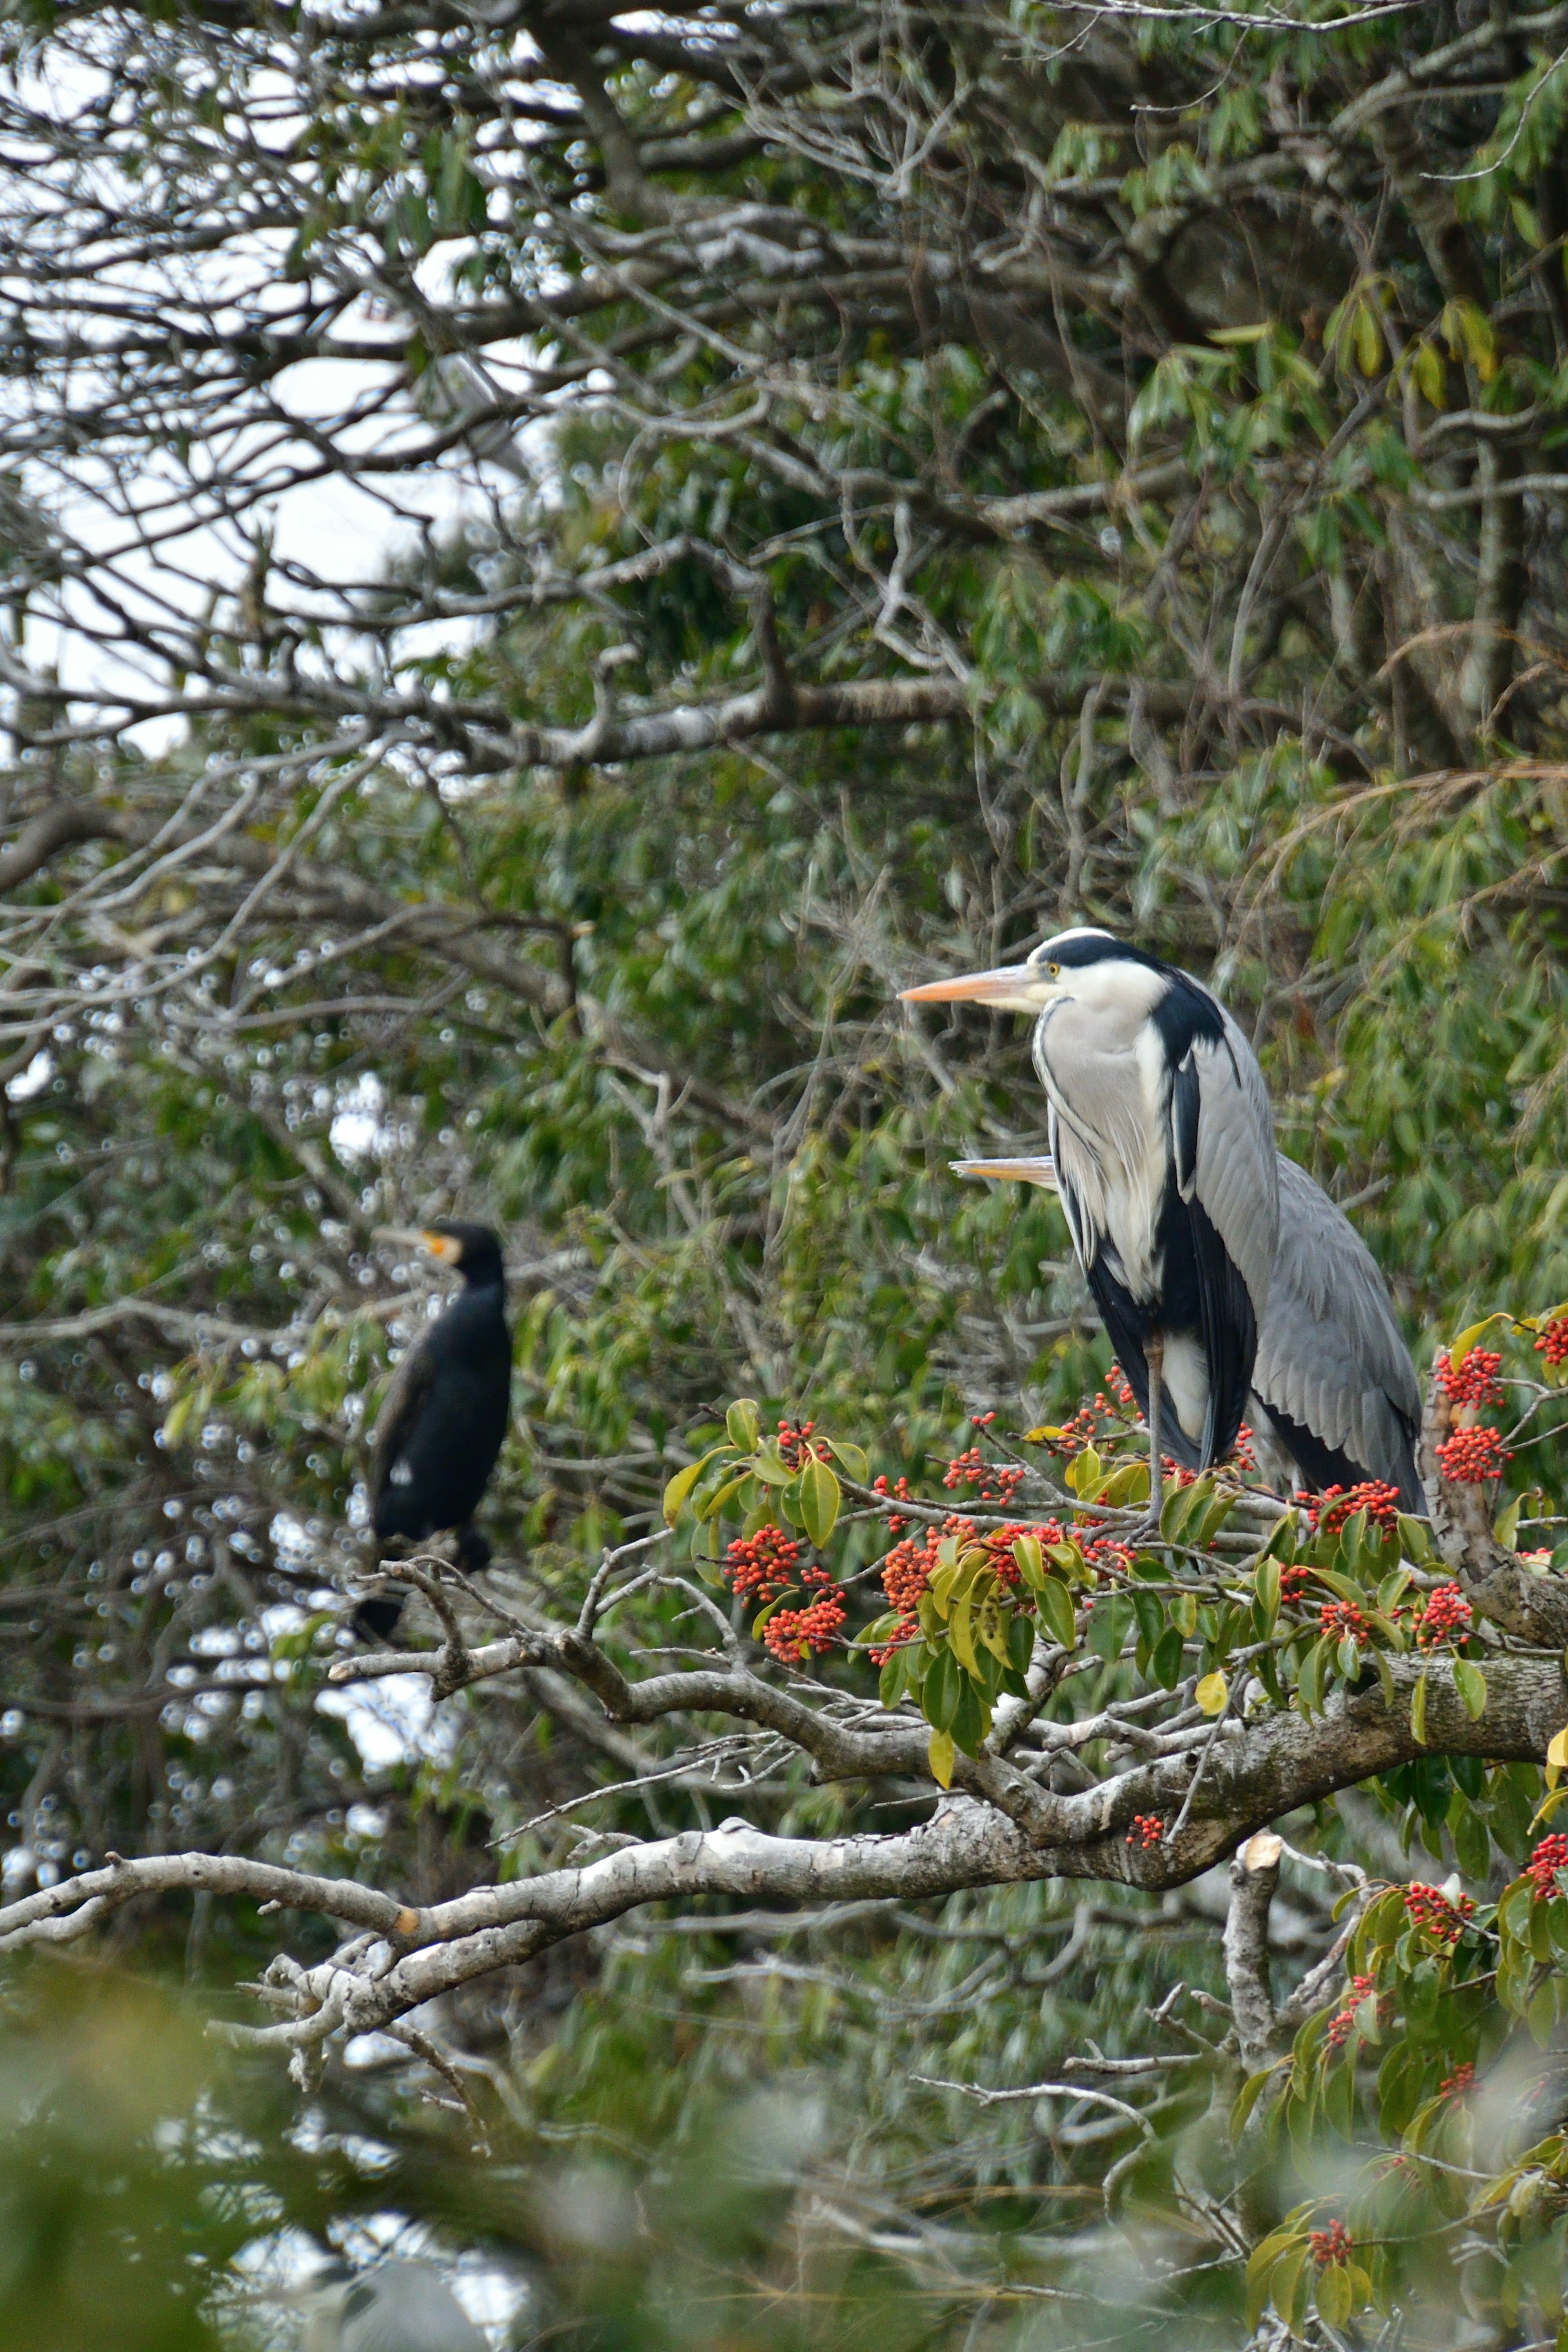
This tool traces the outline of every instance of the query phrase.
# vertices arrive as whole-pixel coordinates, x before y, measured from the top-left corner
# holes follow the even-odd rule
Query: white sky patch
[[[370,1160],[389,1150],[396,1141],[395,1131],[383,1118],[387,1098],[384,1085],[374,1074],[366,1072],[339,1097],[339,1108],[331,1123],[330,1139],[333,1150],[344,1165]]]
[[[6,1083],[5,1090],[7,1099],[14,1103],[24,1102],[32,1099],[44,1091],[55,1074],[56,1065],[52,1053],[42,1048],[32,1058],[27,1066]]]
[[[342,1720],[368,1771],[388,1770],[399,1764],[423,1759],[443,1761],[449,1758],[457,1737],[448,1713],[438,1709],[432,1698],[429,1679],[423,1675],[393,1675],[323,1692],[316,1703],[318,1711]]]

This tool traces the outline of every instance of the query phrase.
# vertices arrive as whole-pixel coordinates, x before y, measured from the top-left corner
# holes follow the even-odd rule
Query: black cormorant
[[[511,1360],[500,1243],[493,1231],[476,1223],[440,1221],[414,1234],[388,1236],[418,1244],[441,1264],[460,1272],[465,1286],[452,1305],[411,1343],[394,1375],[373,1433],[368,1485],[374,1535],[422,1542],[443,1531],[456,1530],[458,1561],[469,1570],[484,1567],[490,1547],[471,1524],[503,1444],[509,1420]],[[360,1602],[353,1622],[363,1636],[385,1639],[397,1624],[403,1597],[390,1592]]]

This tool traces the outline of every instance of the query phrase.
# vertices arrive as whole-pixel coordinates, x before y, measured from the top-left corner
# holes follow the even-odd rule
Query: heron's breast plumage
[[[1108,1008],[1068,1000],[1049,1010],[1037,1027],[1033,1058],[1048,1098],[1051,1150],[1064,1191],[1070,1190],[1075,1246],[1087,1267],[1101,1252],[1132,1298],[1143,1305],[1158,1297],[1164,1272],[1159,1228],[1171,1172],[1169,1110],[1170,1081],[1158,1038],[1138,1001]]]

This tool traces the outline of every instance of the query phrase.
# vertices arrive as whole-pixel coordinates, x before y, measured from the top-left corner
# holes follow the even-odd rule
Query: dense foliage
[[[354,1880],[422,1907],[744,1817],[773,1840],[863,1838],[984,1801],[984,1743],[1049,1650],[1048,1727],[1118,1707],[1152,1747],[1042,1737],[994,1819],[1019,1840],[1112,1783],[1121,1814],[1041,1884],[1008,1853],[931,1890],[774,1906],[679,1891],[447,1992],[431,2026],[511,2166],[456,2210],[426,2159],[435,2042],[382,2042],[372,2097],[333,2045],[301,2145],[338,2152],[312,2187],[280,2157],[278,2087],[172,2087],[244,2175],[206,2257],[381,2203],[542,2263],[605,2330],[844,2332],[1061,2338],[1321,2330],[1506,2344],[1554,2331],[1565,2196],[1553,2058],[1563,1906],[1541,1764],[1567,1708],[1556,1611],[1564,1182],[1563,426],[1568,411],[1568,8],[1442,0],[1417,8],[788,5],[620,16],[585,0],[303,8],[241,0],[133,8],[19,0],[0,14],[0,603],[5,753],[0,962],[0,1742],[10,1895],[185,1849]],[[1011,1023],[906,1018],[895,990],[1087,914],[1204,972],[1253,1026],[1286,1148],[1352,1208],[1388,1273],[1420,1362],[1451,1341],[1430,1439],[1454,1449],[1433,1535],[1331,1507],[1293,1528],[1222,1485],[1173,1496],[1161,1548],[1135,1549],[1136,1450],[1049,1200],[960,1185],[949,1159],[1037,1143],[1041,1103]],[[328,1682],[363,1573],[364,1432],[430,1289],[379,1228],[482,1213],[506,1231],[517,1341],[514,1428],[486,1507],[495,1577],[411,1607],[412,1643],[513,1642],[507,1672]],[[120,1907],[107,1938],[213,1989],[332,1948],[323,1923],[206,1891]],[[610,1546],[610,1663],[630,1681],[724,1635],[742,1663],[617,1721],[561,1651]],[[1304,1780],[1190,1776],[1212,1735],[1321,1741],[1385,1704],[1399,1736]],[[565,2147],[600,2242],[504,2190]],[[698,2193],[710,2147],[767,2147],[762,2179]],[[18,2298],[71,2242],[62,2206],[37,2224]],[[18,2042],[55,1995],[17,1975]],[[680,2200],[710,2216],[672,2264]]]

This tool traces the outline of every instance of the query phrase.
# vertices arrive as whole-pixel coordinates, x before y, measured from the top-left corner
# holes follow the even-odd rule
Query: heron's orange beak
[[[962,1176],[996,1181],[1017,1181],[1053,1190],[1058,1189],[1054,1162],[1049,1155],[1012,1159],[956,1160],[949,1164],[952,1170]]]
[[[1052,996],[1053,985],[1040,970],[1023,964],[952,977],[900,992],[900,1001],[909,1003],[975,1003],[1005,1010],[1038,1013]]]

